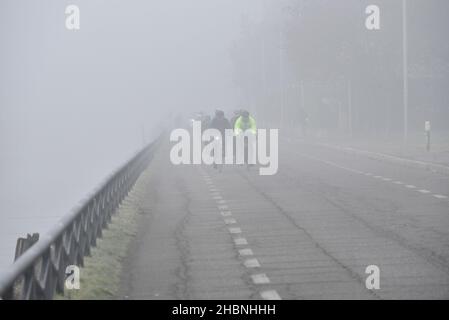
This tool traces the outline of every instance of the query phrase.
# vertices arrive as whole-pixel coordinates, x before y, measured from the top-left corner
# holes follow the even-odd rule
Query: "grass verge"
[[[80,269],[80,290],[65,290],[64,295],[57,295],[54,299],[63,300],[94,300],[119,299],[118,294],[123,264],[127,256],[129,245],[137,233],[138,227],[138,220],[141,210],[140,202],[145,189],[145,183],[148,178],[148,173],[145,171],[137,181],[134,187],[113,216],[111,222],[106,229],[103,230],[103,237],[97,240],[97,246],[91,249],[91,255],[85,258],[84,263],[84,267]]]

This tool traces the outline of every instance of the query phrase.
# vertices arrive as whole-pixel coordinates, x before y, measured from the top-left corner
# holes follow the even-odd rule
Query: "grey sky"
[[[142,127],[147,140],[152,139],[169,114],[182,110],[214,109],[218,107],[232,107],[236,101],[229,56],[229,46],[239,33],[242,14],[257,16],[254,12],[260,9],[257,1],[195,0],[143,1],[115,0],[101,1],[1,0],[0,5],[0,145],[2,152],[0,167],[0,203],[1,235],[10,239],[7,250],[11,250],[11,241],[26,232],[41,231],[55,218],[63,214],[88,192],[105,176],[142,146]],[[81,30],[74,32],[65,29],[65,8],[69,3],[78,5],[81,12]]]

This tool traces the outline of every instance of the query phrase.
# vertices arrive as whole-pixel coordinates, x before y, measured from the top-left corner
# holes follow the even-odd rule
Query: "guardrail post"
[[[32,235],[28,234],[26,238],[18,238],[15,251],[15,256],[14,261],[15,261],[27,250],[39,240],[39,233],[33,233]]]

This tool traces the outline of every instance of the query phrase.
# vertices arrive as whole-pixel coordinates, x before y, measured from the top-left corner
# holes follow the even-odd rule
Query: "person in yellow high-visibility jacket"
[[[250,130],[250,132],[256,136],[257,132],[256,122],[255,119],[250,116],[248,111],[242,111],[241,115],[236,121],[234,126],[234,130],[235,136],[237,136],[243,134],[248,130]],[[248,167],[253,165],[248,162],[248,147],[252,144],[249,144],[247,139],[245,137],[244,139],[244,143],[245,147],[244,154],[244,161],[247,165],[247,169]]]
[[[234,132],[237,136],[238,135],[245,132],[246,130],[250,129],[253,134],[256,134],[257,132],[256,122],[254,118],[250,116],[248,111],[243,111],[240,116],[236,121],[234,125]]]

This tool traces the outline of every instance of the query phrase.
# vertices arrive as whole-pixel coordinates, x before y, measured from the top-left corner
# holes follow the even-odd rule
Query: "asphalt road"
[[[405,167],[347,154],[290,138],[281,137],[279,149],[279,172],[273,176],[260,176],[256,167],[248,171],[244,166],[226,166],[221,173],[208,166],[174,166],[169,162],[169,144],[162,146],[148,169],[154,182],[149,189],[142,207],[139,233],[132,246],[124,269],[120,298],[139,299],[388,299],[449,299],[449,177],[418,169]],[[380,289],[366,289],[366,268],[371,265],[378,265],[380,273]]]

